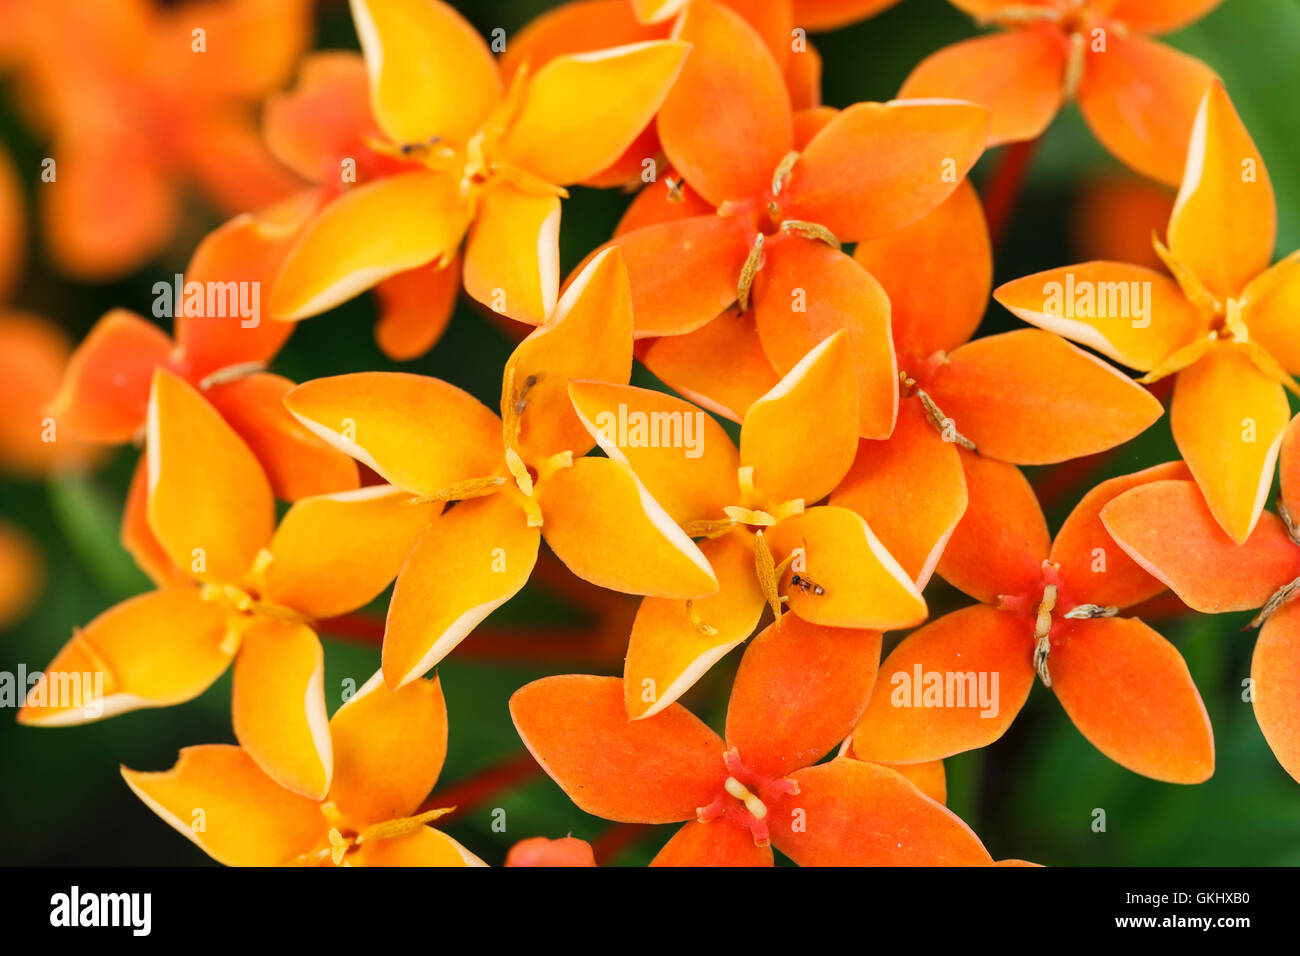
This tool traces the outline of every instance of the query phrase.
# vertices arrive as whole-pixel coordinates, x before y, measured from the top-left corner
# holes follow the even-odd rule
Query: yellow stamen
[[[796,151],[791,151],[784,155],[774,171],[771,189],[773,196],[779,196],[786,180],[800,157],[800,153]]]
[[[715,538],[730,531],[735,527],[737,522],[731,519],[701,519],[689,521],[682,525],[682,529],[690,538]]]
[[[1063,80],[1063,95],[1066,100],[1073,99],[1077,93],[1078,89],[1083,77],[1086,63],[1085,36],[1080,32],[1074,32],[1069,39],[1070,47]]]
[[[759,268],[764,244],[764,235],[760,232],[756,237],[742,269],[737,288],[737,302],[742,313],[748,310],[751,288]]]
[[[761,527],[769,527],[776,524],[777,519],[769,513],[759,510],[753,510],[738,506],[727,506],[723,509],[725,514],[735,523]]]
[[[687,599],[685,603],[688,617],[693,627],[699,632],[707,636],[715,636],[718,632],[716,628],[704,621],[695,608],[693,599]]]
[[[521,457],[513,447],[507,447],[505,454],[506,463],[520,490],[526,497],[532,497],[534,490],[534,485],[532,477]]]
[[[421,505],[430,503],[458,501],[487,496],[495,493],[507,480],[501,476],[489,476],[468,479],[464,480],[425,496],[412,496],[403,503],[410,505]]]
[[[539,481],[549,477],[562,470],[573,466],[574,458],[571,449],[554,454],[545,460],[538,468],[539,476]]]
[[[807,238],[822,241],[837,251],[842,250],[842,245],[836,236],[826,227],[818,223],[801,220],[786,220],[781,223],[781,232],[798,234]]]
[[[1047,584],[1044,589],[1043,599],[1038,609],[1035,625],[1035,646],[1033,658],[1035,668],[1045,687],[1051,687],[1051,680],[1048,668],[1048,659],[1050,652],[1050,634],[1052,623],[1052,614],[1057,598],[1057,587],[1053,584]]]
[[[1226,308],[1208,289],[1192,269],[1177,259],[1153,231],[1152,236],[1154,249],[1159,257],[1166,266],[1189,301],[1204,313],[1215,316],[1224,314]]]
[[[1010,5],[1002,6],[991,12],[975,17],[976,23],[981,26],[997,25],[1002,26],[1021,26],[1041,22],[1060,22],[1063,17],[1063,11],[1053,7],[1027,5]]]
[[[764,819],[768,811],[765,804],[754,794],[739,781],[732,777],[728,777],[724,783],[724,788],[728,794],[744,803],[749,813],[757,819]]]
[[[772,554],[766,542],[763,531],[755,533],[754,547],[755,567],[760,588],[778,623],[782,613],[782,603],[778,588],[778,579]]]
[[[1162,362],[1143,376],[1136,380],[1143,384],[1151,384],[1171,375],[1179,372],[1198,361],[1217,340],[1217,336],[1212,332],[1177,350]]]
[[[741,495],[743,501],[752,501],[756,494],[753,478],[753,466],[743,466],[738,468],[737,474],[739,488]]]

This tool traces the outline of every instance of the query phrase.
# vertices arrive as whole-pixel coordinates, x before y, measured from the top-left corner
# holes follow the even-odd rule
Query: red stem
[[[1040,138],[1010,144],[1005,147],[986,185],[984,200],[986,217],[992,244],[995,250],[1000,247],[1009,227],[1012,215],[1022,192],[1027,172],[1041,140]]]

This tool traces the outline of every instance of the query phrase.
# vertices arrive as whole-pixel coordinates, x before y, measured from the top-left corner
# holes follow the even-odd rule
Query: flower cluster
[[[170,771],[121,773],[147,807],[221,863],[236,865],[483,865],[478,855],[433,825],[455,808],[433,796],[449,740],[438,664],[556,561],[590,587],[640,598],[615,640],[627,642],[623,676],[553,674],[516,689],[507,706],[523,746],[580,810],[620,824],[679,824],[654,866],[773,865],[775,849],[800,865],[995,865],[977,834],[945,805],[944,759],[998,741],[1041,682],[1092,746],[1125,769],[1167,783],[1200,784],[1215,771],[1213,728],[1183,656],[1141,617],[1168,590],[1199,613],[1259,610],[1252,676],[1258,725],[1280,764],[1300,781],[1300,448],[1287,396],[1300,372],[1300,252],[1273,264],[1277,210],[1264,160],[1211,68],[1149,37],[1195,21],[1219,0],[951,0],[993,30],[924,58],[892,101],[821,106],[819,55],[806,36],[872,17],[894,0],[572,0],[511,35],[483,35],[443,0],[350,0],[360,52],[303,52],[310,26],[305,2],[97,3],[95,42],[69,52],[57,1],[0,7],[2,61],[32,86],[56,144],[45,216],[51,256],[83,279],[119,276],[178,240],[177,185],[195,186],[235,216],[198,241],[183,272],[157,285],[153,318],[115,308],[69,353],[37,316],[5,313],[6,464],[35,472],[94,463],[103,445],[142,447],[123,513],[122,543],[156,588],[109,608],[72,636],[29,690],[19,723],[60,727],[195,699],[230,669],[233,744],[186,747]],[[993,286],[994,238],[969,174],[988,147],[1034,141],[1071,99],[1107,151],[1139,174],[1181,188],[1150,262],[1089,261]],[[418,359],[438,343],[461,296],[516,336],[494,410],[448,380],[372,370],[294,382],[269,370],[295,326],[373,291],[378,345],[391,360]],[[1162,417],[1165,378],[1180,461],[1157,463],[1090,488],[1053,536],[1024,466],[1056,465],[1121,448]],[[320,635],[378,598],[387,603],[377,672],[330,716]],[[573,188],[635,191],[618,227],[565,278],[559,265],[562,215]],[[23,539],[0,524],[0,617],[20,613],[36,566]],[[680,701],[741,644],[722,735]],[[534,838],[515,845],[510,865],[594,865],[585,842]],[[977,337],[990,297],[1031,327]],[[943,614],[926,604],[938,578],[971,600]],[[0,224],[18,203],[0,166]],[[22,242],[0,230],[0,267]]]

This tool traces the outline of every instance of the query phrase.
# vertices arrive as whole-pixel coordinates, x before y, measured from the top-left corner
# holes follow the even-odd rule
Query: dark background
[[[1254,635],[1240,630],[1247,616],[1187,617],[1152,621],[1187,657],[1215,727],[1218,757],[1214,778],[1194,788],[1160,784],[1125,771],[1092,749],[1041,686],[1009,733],[992,747],[948,760],[949,805],[975,828],[996,858],[1020,857],[1051,865],[1300,864],[1300,788],[1277,766],[1241,696]],[[54,730],[19,727],[10,713],[0,713],[0,864],[208,864],[203,853],[161,822],[126,789],[117,766],[162,770],[188,744],[231,741],[228,675],[199,699],[174,709],[137,711],[96,725]],[[0,670],[41,669],[78,625],[147,585],[116,541],[120,511],[136,450],[123,447],[95,474],[33,483],[0,478],[0,512],[40,541],[47,564],[47,588],[38,606],[0,638]],[[1169,41],[1218,70],[1269,166],[1280,207],[1279,255],[1300,247],[1300,109],[1300,0],[1227,0],[1218,10]],[[996,267],[997,282],[1078,260],[1090,237],[1078,225],[1091,195],[1082,184],[1119,171],[1069,107],[1053,126],[1039,152]],[[472,637],[439,668],[451,718],[450,750],[439,791],[523,752],[505,707],[511,691],[536,676],[570,672],[621,673],[619,654],[487,660]],[[912,65],[934,49],[975,32],[969,19],[940,0],[905,0],[877,18],[814,41],[826,59],[824,101],[833,106],[891,98]],[[611,825],[576,810],[550,780],[538,774],[488,799],[446,829],[493,865],[517,839],[537,835],[600,838]],[[48,267],[36,242],[14,304],[44,313],[79,338],[106,309],[121,305],[148,315],[152,282],[182,268],[193,247],[178,240],[167,257],[108,287],[76,284]],[[393,366],[373,345],[371,303],[366,296],[300,326],[274,367],[294,380]],[[511,338],[463,300],[445,338],[427,357],[401,367],[449,379],[495,406]],[[562,246],[566,271],[609,235],[629,197],[577,188],[563,210]],[[540,627],[562,632],[585,624],[583,614],[541,586],[532,585],[488,622],[495,628]],[[47,147],[21,126],[12,85],[0,87],[0,141],[13,156],[33,200]],[[326,638],[326,686],[335,707],[342,680],[364,681],[378,666],[377,646]],[[1166,418],[1082,481],[1093,481],[1176,457]],[[457,4],[485,34],[498,25],[512,33],[549,3],[477,0]],[[732,652],[683,701],[719,726],[738,652]],[[317,47],[357,48],[346,3],[326,2],[318,10]],[[645,863],[673,830],[664,826],[629,834],[612,862]],[[927,594],[936,615],[963,602],[937,581]],[[982,332],[1015,327],[1009,315],[993,304]],[[1055,527],[1087,485],[1079,485],[1048,513]],[[983,185],[1001,150],[976,169],[976,185]],[[506,833],[490,829],[495,806],[506,810]],[[1091,830],[1095,807],[1106,810],[1107,832]]]

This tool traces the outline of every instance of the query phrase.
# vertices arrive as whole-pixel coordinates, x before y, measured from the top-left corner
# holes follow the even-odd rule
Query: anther
[[[929,394],[918,387],[915,391],[916,397],[920,400],[930,423],[938,430],[945,441],[950,441],[970,451],[978,454],[978,450],[974,443],[956,430],[954,421],[945,415]]]
[[[765,236],[761,233],[757,233],[741,272],[737,289],[737,300],[741,314],[748,310],[751,289],[760,266]]]
[[[1113,617],[1118,614],[1119,608],[1115,606],[1102,606],[1094,604],[1083,604],[1075,607],[1065,614],[1063,618],[1075,620]]]
[[[1249,630],[1261,627],[1271,615],[1294,598],[1300,593],[1300,578],[1297,578],[1277,590],[1262,607],[1258,614],[1241,630]]]
[[[1035,646],[1033,658],[1035,670],[1046,687],[1051,687],[1051,680],[1048,668],[1048,659],[1050,652],[1050,637],[1052,622],[1052,614],[1057,598],[1057,587],[1053,584],[1047,584],[1044,589],[1043,597],[1038,609],[1035,624]]]
[[[774,171],[771,189],[773,196],[779,196],[786,180],[800,157],[800,153],[796,151],[789,151],[781,160]]]
[[[836,236],[826,226],[813,222],[792,219],[783,221],[780,226],[781,231],[785,233],[793,233],[804,237],[821,241],[837,251],[842,250],[842,245]]]

